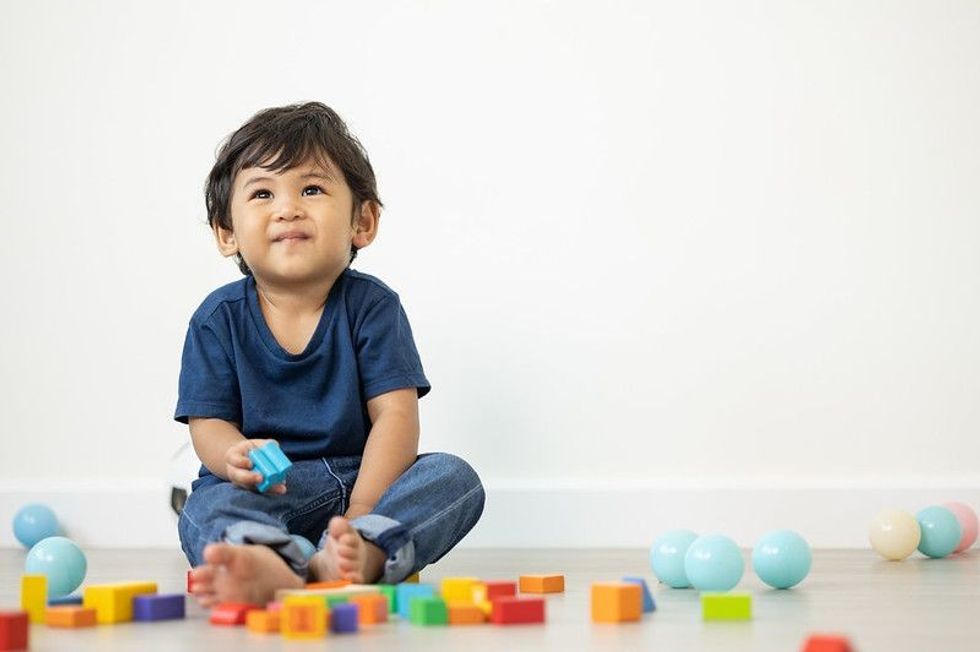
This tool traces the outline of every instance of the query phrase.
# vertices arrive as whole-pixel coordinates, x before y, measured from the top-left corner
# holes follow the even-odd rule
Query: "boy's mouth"
[[[274,238],[274,242],[277,242],[293,240],[304,240],[309,239],[309,235],[303,232],[299,231],[289,231],[278,235]]]

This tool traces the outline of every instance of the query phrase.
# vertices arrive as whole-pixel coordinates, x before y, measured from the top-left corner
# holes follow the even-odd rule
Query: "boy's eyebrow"
[[[311,172],[300,177],[303,179],[315,178],[327,181],[332,181],[333,177],[328,174],[316,172]],[[263,181],[273,181],[272,177],[264,176],[256,176],[247,181],[243,186],[243,189],[255,183]]]

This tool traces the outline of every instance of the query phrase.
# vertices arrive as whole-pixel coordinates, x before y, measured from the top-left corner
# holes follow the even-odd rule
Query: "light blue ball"
[[[952,553],[958,545],[962,535],[962,529],[955,515],[947,508],[940,506],[930,506],[919,511],[915,516],[920,526],[921,534],[918,550],[925,555],[932,558],[942,558]]]
[[[301,535],[292,534],[291,537],[300,547],[306,559],[308,560],[315,554],[317,550],[313,543]]]
[[[737,585],[745,571],[740,549],[731,539],[723,535],[705,535],[698,538],[690,545],[684,559],[685,572],[691,585],[699,591],[728,591]]]
[[[754,548],[752,558],[753,569],[760,579],[773,588],[786,589],[798,584],[808,575],[812,562],[812,556],[810,546],[802,536],[792,530],[776,530],[763,535]]]
[[[53,511],[45,505],[35,503],[26,505],[16,512],[13,521],[14,535],[20,543],[29,549],[44,538],[59,535],[60,531],[57,519]]]
[[[47,576],[48,597],[57,597],[68,595],[80,586],[86,575],[87,563],[85,556],[76,544],[68,538],[57,536],[43,539],[32,547],[26,556],[25,569],[26,574],[37,574]]]
[[[684,567],[684,558],[687,551],[692,542],[697,539],[697,534],[689,530],[683,529],[676,529],[668,532],[656,539],[651,548],[650,555],[650,561],[653,572],[661,582],[673,588],[686,588],[690,586]]]

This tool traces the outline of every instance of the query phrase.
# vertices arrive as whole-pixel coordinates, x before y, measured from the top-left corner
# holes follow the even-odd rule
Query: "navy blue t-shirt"
[[[261,311],[254,279],[251,275],[222,287],[211,293],[192,316],[184,345],[175,420],[187,424],[189,417],[219,418],[238,424],[247,438],[276,438],[291,459],[362,454],[371,426],[366,404],[369,399],[395,389],[416,387],[420,398],[430,391],[412,335],[408,320],[397,294],[378,279],[348,268],[331,287],[318,325],[305,351],[292,355],[278,344]]]

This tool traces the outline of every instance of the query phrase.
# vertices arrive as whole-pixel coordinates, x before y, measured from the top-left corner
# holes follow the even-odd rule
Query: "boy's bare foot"
[[[274,599],[275,590],[286,588],[303,588],[304,580],[296,575],[281,557],[269,547],[262,545],[236,545],[216,542],[205,547],[204,552],[205,563],[193,569],[191,573],[191,591],[202,607],[208,608],[225,602],[239,602],[263,605]]]
[[[355,583],[373,583],[378,581],[382,576],[386,555],[377,545],[363,539],[359,532],[351,525],[349,520],[340,516],[334,516],[328,524],[328,535],[323,549],[316,552],[309,561],[311,575],[318,581],[345,579]]]

